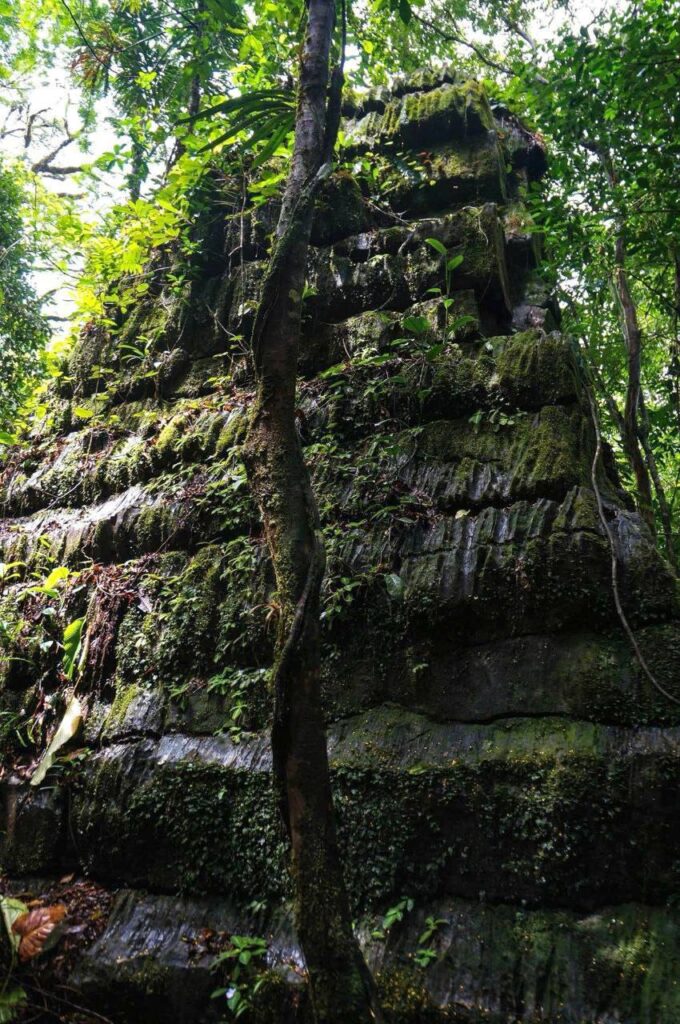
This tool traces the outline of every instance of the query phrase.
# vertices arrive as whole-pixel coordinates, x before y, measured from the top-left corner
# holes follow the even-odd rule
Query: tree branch
[[[60,2],[67,12],[75,26],[77,31],[85,45],[91,54],[100,65],[103,68],[108,71],[108,66],[106,62],[102,61],[95,49],[91,44],[66,0],[60,0]]]
[[[44,108],[28,116],[26,128],[24,136],[24,148],[27,149],[31,143],[32,139],[32,133],[35,121],[41,114],[47,112],[47,108]]]
[[[33,173],[40,174],[45,174],[56,177],[63,177],[83,170],[83,165],[75,166],[55,166],[53,162],[61,151],[62,151],[77,139],[77,135],[72,135],[65,123],[64,128],[67,137],[59,143],[53,150],[32,164],[31,169]]]
[[[504,15],[503,20],[507,27],[513,32],[518,35],[529,45],[532,50],[538,49],[538,44],[528,32],[521,27],[518,23]]]
[[[447,31],[432,22],[412,9],[412,16],[423,25],[430,30],[446,41],[463,45],[471,49],[484,64],[504,74],[511,76],[515,75],[514,70],[507,66],[499,63],[486,56],[482,50],[475,44],[470,42],[461,36]]]

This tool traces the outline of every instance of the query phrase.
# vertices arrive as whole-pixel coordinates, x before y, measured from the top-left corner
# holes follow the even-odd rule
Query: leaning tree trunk
[[[309,0],[306,36],[301,54],[294,150],[273,251],[263,287],[253,333],[253,353],[257,392],[243,454],[251,487],[261,512],[268,546],[275,573],[280,614],[274,673],[273,767],[284,821],[291,841],[291,871],[294,884],[296,927],[308,970],[313,1013],[318,1024],[363,1024],[381,1019],[373,982],[354,937],[336,836],[320,690],[319,611],[325,559],[316,506],[295,423],[296,380],[302,302],[315,189],[326,171],[337,133],[342,75],[337,68],[329,96],[329,55],[335,17],[334,0]]]
[[[654,531],[655,529],[650,478],[640,447],[638,415],[641,395],[641,336],[636,307],[631,293],[625,268],[626,247],[622,227],[620,227],[615,246],[614,288],[620,305],[623,332],[627,354],[627,385],[623,417],[624,445],[635,477],[639,511]]]
[[[640,445],[640,436],[638,416],[641,393],[641,369],[642,337],[636,307],[629,284],[626,267],[626,228],[624,216],[616,218],[614,240],[614,263],[611,281],[613,293],[620,310],[621,326],[627,358],[627,383],[624,410],[621,422],[623,447],[635,479],[638,510],[652,531],[656,534],[650,477]],[[583,141],[583,145],[589,151],[595,153],[600,161],[613,194],[618,184],[617,175],[611,155],[606,148],[597,143]]]

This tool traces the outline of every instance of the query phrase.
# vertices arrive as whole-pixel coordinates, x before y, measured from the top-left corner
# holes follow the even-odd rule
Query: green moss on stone
[[[136,683],[131,683],[126,685],[118,681],[116,688],[114,700],[110,710],[103,725],[103,733],[113,732],[124,724],[128,712],[133,702],[138,696],[140,692],[140,686]]]
[[[537,496],[562,499],[570,488],[588,484],[589,467],[582,437],[583,425],[579,410],[568,411],[556,406],[546,406],[536,415],[506,414],[502,420],[495,413],[482,418],[476,430],[466,421],[435,421],[421,429],[417,438],[418,451],[427,460],[437,465],[452,463],[458,467],[455,478],[447,479],[447,492],[458,492],[462,503],[478,489],[478,480],[486,468],[498,476],[498,490],[506,499],[515,500]],[[410,449],[407,439],[403,437],[402,446],[406,452]],[[494,499],[493,492],[485,500]]]
[[[442,1008],[435,1003],[427,989],[425,973],[414,968],[400,967],[381,972],[376,978],[383,1011],[387,1024],[453,1024],[457,1023],[475,1024],[491,1020],[487,1015],[472,1017],[464,1011],[453,1006]]]
[[[461,145],[437,147],[420,159],[412,157],[407,164],[386,162],[377,164],[377,177],[385,188],[393,208],[406,211],[413,217],[464,203],[503,202],[507,195],[506,175],[502,157],[495,138],[483,138]]]
[[[187,760],[159,765],[153,773],[131,781],[116,763],[103,759],[88,778],[83,796],[75,800],[74,821],[84,859],[101,871],[119,876],[135,884],[172,892],[229,892],[232,898],[245,903],[253,899],[280,899],[287,886],[283,838],[276,811],[271,776]]]
[[[226,545],[206,545],[190,558],[178,553],[164,553],[153,572],[141,580],[144,591],[154,602],[154,613],[143,613],[134,605],[127,612],[119,628],[116,651],[118,674],[121,680],[153,683],[181,696],[224,669],[256,664],[271,650],[271,640],[263,630],[265,611],[261,577],[255,573],[254,552],[247,538],[237,538]]]
[[[454,135],[460,137],[493,129],[493,119],[483,88],[477,83],[469,81],[459,85],[445,85],[427,92],[406,94],[401,100],[394,100],[389,103],[380,123],[379,136],[380,142],[397,141],[410,148],[444,142]]]
[[[530,330],[505,338],[491,339],[496,361],[496,377],[495,384],[500,394],[507,400],[524,407],[536,407],[542,404],[574,401],[581,387],[573,350],[568,340],[559,334],[545,335],[537,331]]]
[[[159,550],[177,528],[177,509],[160,502],[154,504],[144,505],[137,513],[134,524],[134,533],[137,550],[141,553],[153,552]]]
[[[336,241],[366,230],[370,222],[359,185],[354,176],[344,170],[334,174],[325,182],[316,201],[312,231],[312,243],[316,245],[329,245]]]
[[[249,418],[243,411],[239,410],[231,413],[221,428],[215,446],[215,452],[218,457],[223,457],[237,446],[244,442]]]

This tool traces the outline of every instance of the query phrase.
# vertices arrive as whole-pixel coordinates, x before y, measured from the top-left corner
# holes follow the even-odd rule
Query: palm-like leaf
[[[246,94],[229,98],[211,106],[187,118],[183,119],[180,123],[194,122],[203,119],[210,118],[219,113],[234,114],[260,111],[273,108],[292,110],[294,105],[294,95],[291,91],[280,88],[262,90],[255,90]]]
[[[294,94],[287,90],[275,88],[266,90],[258,90],[241,96],[231,97],[203,110],[189,118],[184,119],[182,123],[193,123],[220,115],[224,117],[225,131],[202,147],[199,152],[210,150],[244,132],[249,132],[248,144],[252,147],[266,140],[266,144],[257,156],[255,164],[260,164],[270,157],[294,128]]]

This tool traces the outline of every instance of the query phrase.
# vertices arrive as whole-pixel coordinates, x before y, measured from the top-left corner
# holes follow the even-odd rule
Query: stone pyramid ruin
[[[559,311],[540,276],[538,242],[522,198],[546,168],[543,145],[504,108],[491,106],[481,86],[454,72],[405,81],[346,105],[343,132],[353,170],[335,173],[318,202],[309,263],[299,389],[299,429],[322,515],[328,556],[323,629],[324,687],[331,763],[346,876],[369,961],[378,974],[391,1021],[671,1024],[680,1020],[680,714],[646,682],[620,626],[611,589],[611,553],[591,482],[595,436],[577,344],[559,332]],[[196,252],[181,280],[159,259],[145,300],[116,325],[88,324],[50,398],[43,430],[3,462],[0,486],[0,558],[10,566],[1,595],[0,724],[3,751],[0,856],[6,892],[66,903],[82,930],[35,965],[44,985],[118,1021],[190,1024],[224,1018],[211,965],[225,935],[262,935],[270,974],[253,1019],[271,1024],[297,1019],[300,957],[287,915],[286,852],[272,794],[267,679],[278,611],[266,548],[239,457],[252,395],[247,346],[277,204],[248,205],[217,172],[193,229]],[[605,453],[596,477],[613,534],[625,611],[657,679],[676,691],[680,654],[677,584]],[[30,780],[75,691],[83,722],[38,787]],[[418,962],[419,938],[432,917],[431,963]],[[64,632],[75,621],[80,641],[65,663]],[[380,936],[383,914],[398,904],[404,918]]]

